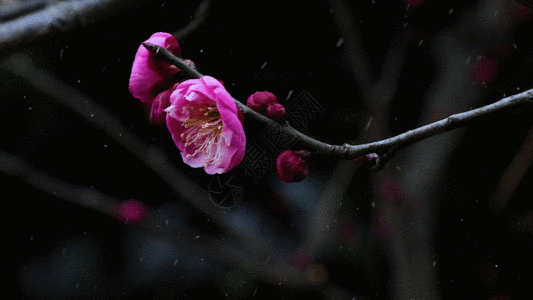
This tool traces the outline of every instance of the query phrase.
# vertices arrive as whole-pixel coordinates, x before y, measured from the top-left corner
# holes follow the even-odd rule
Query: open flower
[[[156,96],[161,92],[165,90],[170,89],[175,82],[175,76],[180,70],[168,62],[154,57],[145,47],[141,45],[136,53],[129,82],[129,90],[132,95],[144,103],[152,104]],[[180,47],[175,37],[168,33],[159,32],[152,35],[146,42],[156,44],[165,48],[177,56],[181,56]]]
[[[210,76],[203,76],[202,78],[187,80],[178,85],[170,97],[170,106],[166,109],[167,115],[166,119],[168,128],[176,145],[181,152],[184,162],[194,168],[202,167],[209,174],[225,173],[232,169],[240,163],[244,156],[246,144],[245,136],[242,124],[238,116],[238,109],[234,100],[219,81]]]

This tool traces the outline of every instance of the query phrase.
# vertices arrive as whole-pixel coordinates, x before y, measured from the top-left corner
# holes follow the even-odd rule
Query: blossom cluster
[[[240,164],[244,157],[246,146],[246,139],[243,127],[244,117],[230,94],[226,90],[222,81],[209,76],[203,76],[198,79],[186,79],[184,72],[169,62],[158,58],[141,44],[136,54],[129,82],[129,89],[132,95],[146,105],[149,112],[151,122],[165,124],[169,131],[176,146],[180,151],[184,162],[194,168],[203,168],[207,174],[216,174],[228,172]],[[302,181],[309,175],[311,152],[306,150],[297,151],[285,150],[278,157],[276,167],[281,180],[286,183]],[[258,91],[247,98],[247,106],[252,110],[274,120],[284,118],[285,108],[279,103],[275,95],[267,91]],[[159,32],[152,35],[144,44],[153,44],[165,49],[181,59],[181,50],[177,39],[169,33]],[[195,69],[195,64],[189,60],[183,60],[190,67]]]
[[[183,161],[192,167],[197,168],[201,167],[209,174],[225,173],[237,166],[243,159],[246,145],[246,141],[243,127],[235,101],[226,90],[221,82],[212,77],[204,76],[199,79],[184,80],[181,70],[168,62],[156,58],[144,46],[140,46],[136,54],[129,83],[129,88],[132,95],[147,105],[150,112],[150,120],[155,123],[165,123],[177,147],[181,152]],[[175,55],[181,58],[181,49],[175,37],[167,33],[159,32],[154,34],[145,42],[150,43],[163,47]],[[189,60],[184,61],[194,68],[194,63]]]

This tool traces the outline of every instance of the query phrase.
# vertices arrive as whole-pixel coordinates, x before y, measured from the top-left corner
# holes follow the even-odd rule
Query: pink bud
[[[141,222],[144,218],[146,214],[146,209],[143,203],[137,200],[132,199],[125,201],[119,205],[117,213],[117,218],[126,223],[137,223]]]
[[[186,59],[182,61],[190,67],[196,70],[196,66],[194,62],[193,61],[189,59]]]
[[[174,89],[170,89],[162,92],[157,95],[152,103],[150,114],[150,121],[153,123],[159,123],[166,124],[166,114],[165,109],[170,106],[170,96]]]
[[[285,109],[281,104],[277,103],[275,103],[267,108],[266,116],[272,119],[276,119],[284,116],[285,114]]]
[[[276,166],[280,177],[283,182],[288,183],[299,182],[305,179],[309,174],[309,164],[308,159],[311,155],[311,152],[305,150],[297,151],[286,150],[281,153],[278,157]]]
[[[370,169],[371,168],[376,164],[378,157],[379,156],[375,153],[371,153],[363,156],[357,157],[356,158],[352,160],[356,165],[356,167],[362,167]]]
[[[247,100],[247,106],[256,111],[264,115],[268,114],[267,113],[267,109],[271,106],[278,103],[277,97],[273,94],[267,91],[262,91],[264,92],[257,92],[251,95]]]

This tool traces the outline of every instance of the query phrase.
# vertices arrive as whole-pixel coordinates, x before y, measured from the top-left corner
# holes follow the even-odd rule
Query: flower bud
[[[150,114],[150,122],[155,123],[166,124],[166,114],[165,109],[170,106],[170,96],[174,89],[170,89],[162,92],[157,95],[152,103]]]
[[[278,157],[276,165],[278,172],[280,177],[283,182],[288,183],[299,182],[305,179],[309,174],[309,164],[308,160],[311,156],[311,152],[305,150],[297,151],[286,150],[281,153]]]
[[[378,158],[378,156],[376,153],[373,153],[358,157],[357,157],[352,160],[356,165],[357,168],[361,167],[369,169],[373,167],[376,163]]]
[[[267,91],[257,92],[251,95],[247,100],[247,106],[256,111],[272,119],[279,118],[285,114],[285,110],[283,106],[278,103],[277,97],[273,94]]]
[[[256,92],[247,98],[247,106],[256,111],[264,115],[266,114],[268,107],[277,103],[278,103],[277,97],[273,94],[267,91],[262,91],[264,92]]]
[[[267,110],[266,116],[272,119],[276,119],[284,116],[285,114],[285,109],[281,104],[277,103],[275,103],[275,104],[268,107]]]

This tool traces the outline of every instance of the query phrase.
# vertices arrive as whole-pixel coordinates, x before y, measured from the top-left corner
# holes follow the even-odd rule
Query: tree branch
[[[84,27],[88,25],[107,18],[117,13],[132,9],[151,1],[152,0],[92,0],[76,1],[72,0],[70,1],[61,1],[48,6],[44,9],[39,10],[0,24],[0,53],[7,57],[7,54],[21,49],[22,47],[60,32],[67,32],[79,27]]]
[[[200,27],[204,22],[206,18],[211,4],[211,0],[202,0],[197,9],[191,21],[186,25],[172,34],[180,41],[181,41],[188,37],[191,33]]]
[[[266,126],[271,126],[283,133],[294,138],[304,146],[313,151],[335,157],[347,159],[351,159],[371,153],[388,154],[406,146],[435,135],[443,133],[466,125],[490,114],[510,108],[515,107],[529,103],[533,103],[533,88],[524,92],[504,98],[497,102],[475,109],[466,112],[455,114],[443,119],[390,138],[375,142],[357,145],[333,145],[322,142],[306,135],[298,131],[287,124],[280,124],[256,112],[237,100],[234,101],[246,117],[250,117],[260,122]],[[142,43],[146,48],[156,56],[168,61],[184,71],[188,75],[192,78],[199,79],[203,75],[187,65],[180,59],[164,48],[154,44],[148,43]]]

